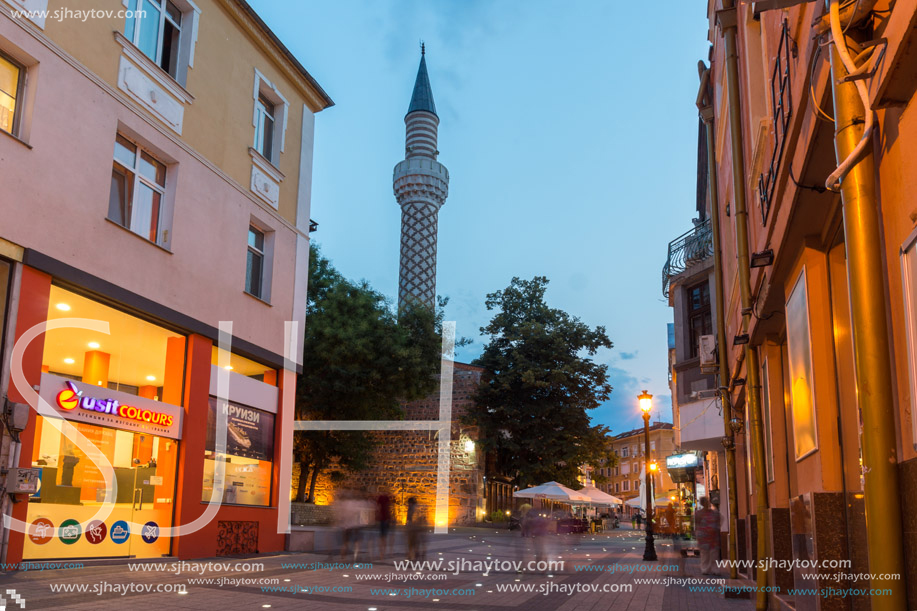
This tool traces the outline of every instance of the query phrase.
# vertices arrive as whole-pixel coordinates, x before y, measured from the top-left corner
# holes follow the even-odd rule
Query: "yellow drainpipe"
[[[711,206],[715,278],[718,358],[719,362],[719,385],[724,423],[724,448],[727,474],[728,502],[729,511],[728,554],[730,562],[730,579],[738,578],[735,562],[737,558],[737,528],[738,508],[734,433],[730,424],[732,409],[729,389],[728,352],[726,340],[723,273],[720,241],[717,170],[715,155],[714,127],[713,123],[714,111],[713,106],[704,102],[708,97],[708,85],[711,73],[701,60],[698,67],[701,72],[701,82],[697,99],[697,106],[706,129],[708,184]]]
[[[744,148],[741,125],[741,113],[737,57],[737,13],[734,0],[724,0],[722,10],[717,13],[725,42],[728,104],[734,194],[739,284],[742,308],[743,329],[748,329],[753,306],[752,302],[750,280],[748,229],[748,215],[745,192]],[[768,558],[767,515],[768,510],[764,439],[759,393],[760,389],[757,352],[750,342],[745,345],[746,387],[746,397],[749,413],[749,432],[754,451],[754,470],[757,523],[757,554],[759,559]],[[766,611],[768,604],[767,586],[768,571],[757,569],[757,584],[756,611]]]
[[[857,399],[863,422],[862,443],[865,480],[865,504],[869,567],[869,573],[905,575],[901,513],[899,504],[898,463],[894,416],[894,403],[884,281],[886,270],[882,262],[880,218],[875,191],[875,174],[872,147],[868,146],[866,152],[841,182],[841,187],[855,359]],[[848,157],[863,136],[865,110],[854,83],[842,80],[848,75],[836,49],[832,44],[830,61],[836,128],[835,144],[838,163]],[[889,589],[893,594],[873,597],[871,603],[873,611],[906,610],[906,594],[903,579],[873,579],[870,584],[873,589]],[[847,36],[853,38],[856,28],[851,28]]]

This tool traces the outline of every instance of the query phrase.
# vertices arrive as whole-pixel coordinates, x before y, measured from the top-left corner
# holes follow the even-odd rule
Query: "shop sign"
[[[696,468],[698,465],[698,456],[693,453],[687,453],[685,454],[673,455],[666,457],[666,463],[667,469],[678,468]]]
[[[46,373],[42,373],[40,394],[63,418],[122,429],[143,432],[176,439],[180,438],[180,423],[182,408],[126,393],[66,379]]]

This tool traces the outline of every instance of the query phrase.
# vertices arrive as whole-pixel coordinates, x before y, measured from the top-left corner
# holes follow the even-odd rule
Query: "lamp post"
[[[649,428],[650,414],[652,407],[652,396],[644,389],[638,397],[639,405],[643,413],[645,428],[645,466],[646,488],[646,545],[643,557],[643,561],[657,561],[657,556],[654,544],[653,529],[653,505],[651,480],[657,464],[650,461],[650,432]]]

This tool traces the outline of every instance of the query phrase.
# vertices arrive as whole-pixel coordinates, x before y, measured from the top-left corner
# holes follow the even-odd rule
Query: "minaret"
[[[425,49],[422,44],[422,54],[411,101],[405,119],[406,130],[405,159],[394,167],[393,186],[395,197],[402,210],[399,286],[399,310],[414,303],[419,303],[432,309],[435,305],[436,291],[436,270],[438,211],[447,198],[449,177],[447,169],[438,161],[437,134],[439,119],[436,112],[425,61]]]

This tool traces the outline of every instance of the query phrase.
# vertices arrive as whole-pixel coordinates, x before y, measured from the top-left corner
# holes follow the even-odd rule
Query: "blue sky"
[[[705,3],[668,0],[649,6],[643,2],[474,0],[342,0],[335,2],[250,0],[255,9],[337,103],[316,117],[312,218],[321,224],[313,238],[341,272],[352,279],[365,279],[392,299],[396,296],[401,215],[392,193],[392,168],[403,156],[405,115],[418,65],[420,39],[426,42],[429,73],[439,117],[439,159],[450,171],[450,195],[439,216],[438,292],[451,298],[446,317],[457,321],[458,333],[475,341],[457,355],[463,362],[475,358],[484,345],[478,329],[490,319],[483,302],[487,293],[506,287],[513,276],[550,278],[547,301],[593,325],[604,325],[615,347],[596,356],[609,366],[613,398],[590,414],[619,433],[641,424],[635,397],[644,387],[656,396],[658,415],[671,422],[671,403],[667,384],[666,325],[673,316],[661,293],[661,271],[668,242],[690,228],[695,205],[697,60],[707,58]]]

